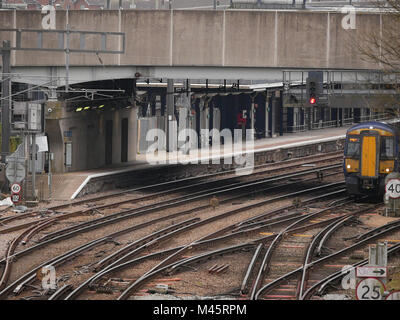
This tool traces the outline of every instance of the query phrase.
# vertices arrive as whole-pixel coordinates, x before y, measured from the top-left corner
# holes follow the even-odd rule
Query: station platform
[[[293,133],[286,133],[282,136],[278,136],[273,138],[265,138],[254,140],[254,145],[252,149],[248,149],[244,144],[235,151],[235,148],[229,148],[233,151],[230,153],[223,153],[224,145],[223,145],[217,150],[210,148],[206,149],[196,149],[190,150],[190,155],[184,155],[178,152],[170,153],[163,151],[158,152],[157,157],[153,157],[145,154],[137,155],[137,159],[142,162],[150,162],[155,163],[161,159],[166,158],[170,162],[178,162],[183,160],[192,163],[198,163],[207,160],[219,159],[224,157],[235,156],[242,151],[258,153],[286,148],[299,147],[307,145],[339,140],[345,138],[345,133],[350,126],[346,127],[332,128]],[[202,156],[202,154],[207,154],[206,156]]]
[[[39,175],[37,178],[37,192],[39,199],[44,200],[51,198],[51,200],[62,201],[72,200],[86,194],[93,193],[106,190],[108,188],[102,190],[101,184],[111,184],[112,179],[116,180],[120,177],[124,177],[130,173],[134,175],[135,171],[152,170],[172,165],[181,166],[179,161],[184,157],[185,161],[189,161],[194,164],[202,161],[234,156],[238,153],[223,154],[224,148],[222,145],[220,151],[210,148],[207,156],[203,157],[205,149],[191,150],[189,155],[160,152],[157,156],[168,156],[169,163],[157,163],[157,159],[149,157],[145,154],[138,154],[136,161],[118,164],[102,168],[83,171],[54,174],[52,176],[52,191],[50,195],[48,185],[48,174]],[[323,129],[294,133],[287,133],[282,136],[278,136],[273,138],[266,138],[255,140],[252,150],[245,149],[244,144],[242,149],[249,153],[254,153],[256,160],[254,164],[277,161],[281,160],[276,155],[278,151],[299,150],[308,146],[314,146],[329,143],[334,146],[339,141],[344,140],[346,131],[349,126],[345,127]],[[260,162],[256,159],[259,155],[264,155]],[[328,152],[333,150],[322,150],[320,149],[315,152]],[[343,146],[339,146],[336,150],[340,149]],[[312,154],[312,151],[307,153],[307,155]],[[296,154],[294,157],[302,155]]]

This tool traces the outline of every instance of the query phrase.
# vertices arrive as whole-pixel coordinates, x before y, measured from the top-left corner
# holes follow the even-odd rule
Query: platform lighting
[[[78,107],[78,109],[77,107],[75,111],[78,112],[82,111],[84,109],[82,107]]]
[[[104,107],[104,105],[100,105],[98,108],[100,109]]]
[[[89,110],[90,108],[90,106],[86,106],[88,107],[84,107],[84,110]]]

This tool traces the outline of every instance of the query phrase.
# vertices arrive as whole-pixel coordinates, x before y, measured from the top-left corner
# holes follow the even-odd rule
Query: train
[[[382,196],[385,192],[385,179],[390,173],[399,172],[399,154],[400,132],[398,125],[394,125],[383,122],[371,121],[354,125],[347,130],[344,151],[344,159],[343,166],[346,188],[349,194],[357,197],[366,195],[369,196]]]

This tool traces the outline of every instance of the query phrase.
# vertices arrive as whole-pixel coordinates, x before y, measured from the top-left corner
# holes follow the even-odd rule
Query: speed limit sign
[[[11,188],[11,192],[15,194],[16,194],[20,193],[21,189],[21,185],[17,183],[13,183],[15,184],[12,184]]]
[[[11,201],[15,204],[19,202],[20,202],[21,198],[20,194],[16,193],[18,194],[12,194],[11,199]]]
[[[386,300],[400,300],[400,291],[396,291],[392,292],[387,296]]]
[[[389,179],[386,184],[385,189],[387,195],[391,198],[392,198],[396,199],[400,197],[400,180],[398,179]]]
[[[381,280],[374,278],[367,278],[359,282],[356,288],[356,296],[357,300],[382,300],[383,294],[385,290],[385,286],[383,282]]]

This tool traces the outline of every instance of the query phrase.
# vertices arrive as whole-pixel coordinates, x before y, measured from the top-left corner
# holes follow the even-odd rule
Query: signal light
[[[312,96],[309,100],[310,105],[311,104],[315,104],[316,103],[316,99],[313,97]]]

